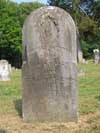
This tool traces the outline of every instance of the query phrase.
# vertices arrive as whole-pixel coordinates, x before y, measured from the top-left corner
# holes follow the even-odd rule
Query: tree
[[[100,29],[99,31],[100,23],[100,13],[99,15],[100,9],[100,1],[98,0],[99,1],[91,0],[48,0],[49,5],[56,6],[63,8],[65,10],[70,13],[73,18],[75,22],[77,27],[78,27],[80,35],[80,40],[83,50],[84,54],[84,57],[88,57],[92,56],[93,52],[94,47],[95,48],[99,48],[100,50]],[[87,48],[89,50],[84,51],[85,50],[84,45],[86,48],[86,45],[88,45]],[[86,52],[90,52],[91,53],[86,53]],[[84,42],[86,43],[81,43]]]
[[[22,28],[25,18],[26,20],[27,15],[29,15],[31,11],[36,9],[44,5],[36,2],[34,3],[24,3],[18,4],[9,0],[0,0],[0,59],[6,59],[14,66],[19,67],[21,66],[22,46]]]
[[[22,28],[24,22],[26,18],[30,13],[38,8],[43,7],[41,6],[45,6],[43,4],[36,2],[30,2],[26,3],[22,2],[24,3],[19,4],[18,11],[18,13],[19,21]]]
[[[0,54],[0,58],[3,59],[3,58],[9,60],[10,63],[12,63],[12,65],[15,65],[15,63],[14,61],[18,62],[18,64],[16,64],[17,65],[19,66],[21,64],[19,64],[21,57],[21,38],[19,37],[21,34],[21,27],[17,17],[17,12],[16,14],[17,8],[17,4],[8,0],[0,0],[0,5],[1,3],[0,10],[0,52],[1,50]]]

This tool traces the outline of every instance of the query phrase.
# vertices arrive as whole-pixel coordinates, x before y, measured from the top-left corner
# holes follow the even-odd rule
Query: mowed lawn
[[[80,77],[78,77],[78,92],[79,98],[78,96],[79,108],[79,119],[77,123],[70,123],[72,122],[66,123],[56,123],[58,122],[50,123],[42,123],[38,122],[34,123],[25,123],[22,119],[22,108],[21,110],[22,102],[22,94],[21,75],[21,70],[12,71],[11,77],[11,81],[5,82],[0,82],[0,133],[100,133],[100,65],[96,65],[91,61],[90,60],[88,64],[83,64],[78,66],[79,68],[84,70],[85,71],[85,75]]]

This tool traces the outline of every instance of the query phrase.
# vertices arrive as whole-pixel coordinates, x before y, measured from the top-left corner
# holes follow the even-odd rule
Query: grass
[[[15,108],[16,105],[18,100],[22,98],[21,89],[21,71],[19,70],[17,71],[13,71],[11,75],[11,81],[4,82],[0,82],[0,107],[3,107],[1,108],[0,109],[0,114],[13,113],[18,113],[16,109]]]
[[[85,64],[79,65],[79,68],[83,69],[85,72],[85,76],[81,77],[79,77],[79,84],[77,85],[79,85],[78,89],[79,87],[79,110],[80,114],[86,114],[92,112],[100,111],[100,65],[96,65],[91,62],[88,63],[90,64]]]
[[[71,123],[48,123],[41,124],[43,123],[37,123],[31,124],[25,123],[22,121],[21,114],[21,101],[22,97],[21,84],[21,70],[13,71],[11,77],[11,81],[5,82],[0,82],[0,133],[2,132],[9,133],[68,133],[99,133],[100,131],[100,65],[96,65],[91,61],[90,60],[88,64],[82,64],[78,66],[79,68],[84,70],[85,72],[85,76],[82,76],[78,78],[79,100],[79,122],[75,124]]]

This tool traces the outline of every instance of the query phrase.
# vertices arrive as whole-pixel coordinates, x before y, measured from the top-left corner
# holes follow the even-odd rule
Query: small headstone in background
[[[88,61],[87,60],[83,58],[83,59],[82,63],[84,64],[88,64]]]
[[[9,64],[9,68],[10,72],[12,72],[12,68],[11,64]]]
[[[78,69],[78,75],[79,77],[84,76],[85,76],[85,71],[82,69]]]
[[[94,54],[94,60],[95,64],[99,64],[100,62],[100,54],[99,49],[95,49],[93,50]]]
[[[9,68],[9,64],[7,60],[0,60],[0,81],[9,81],[10,79],[10,74],[11,70],[10,69],[12,68]]]
[[[77,40],[76,39],[77,45],[77,59],[78,63],[83,63],[83,54],[82,49],[80,45],[80,41],[78,40],[80,40],[80,36],[79,31],[77,26],[76,30]]]
[[[16,69],[13,65],[12,70],[13,71],[17,70]]]
[[[78,56],[78,63],[84,63],[83,55],[82,48],[81,50],[80,45],[78,45],[78,54],[77,52]]]

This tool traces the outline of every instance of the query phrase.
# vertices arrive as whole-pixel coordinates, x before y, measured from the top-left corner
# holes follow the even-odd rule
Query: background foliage
[[[53,6],[57,6],[62,8],[68,12],[70,13],[74,20],[76,24],[76,25],[78,28],[80,35],[80,42],[83,52],[84,57],[87,58],[91,58],[93,54],[93,50],[94,48],[98,48],[100,51],[100,12],[99,14],[100,10],[100,0],[48,0],[48,3]]]
[[[7,59],[13,66],[20,67],[21,65],[22,44],[21,35],[22,27],[25,19],[30,13],[31,12],[38,8],[45,5],[42,4],[37,2],[33,2],[23,3],[18,4],[9,0],[0,0],[0,59]],[[78,28],[80,35],[80,41],[83,52],[85,58],[91,58],[93,53],[93,49],[96,48],[100,49],[100,0],[48,0],[48,5],[50,5],[57,6],[62,8],[71,14]]]
[[[24,3],[18,4],[9,0],[0,0],[0,59],[6,59],[14,66],[19,67],[21,66],[21,62],[22,46],[22,37],[21,35],[22,31],[22,27],[25,19],[30,13],[31,12],[36,9],[42,6],[43,6],[43,4],[35,2],[33,3]]]

